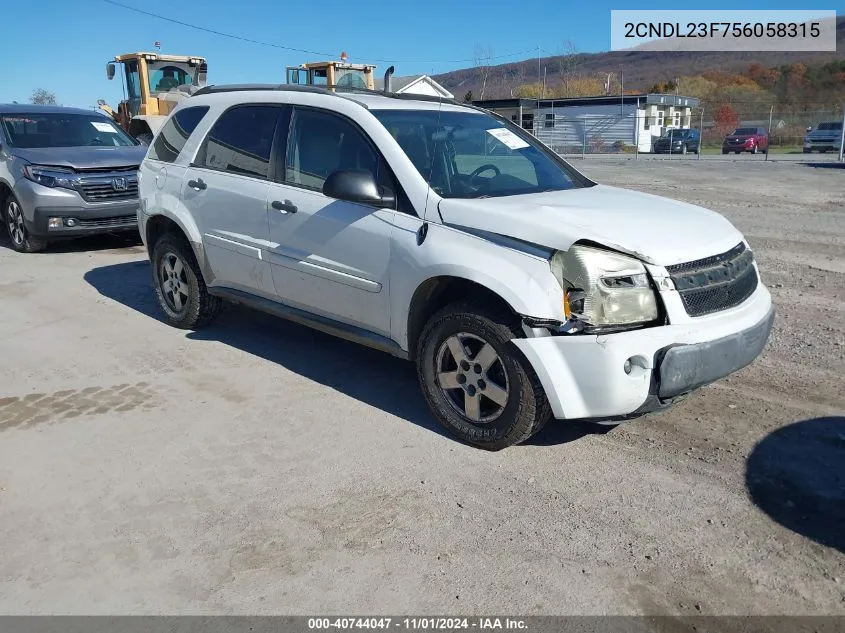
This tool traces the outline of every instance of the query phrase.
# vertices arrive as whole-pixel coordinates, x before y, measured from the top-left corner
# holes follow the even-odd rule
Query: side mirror
[[[808,132],[812,131],[812,126],[808,126],[806,129],[807,133]]]
[[[107,62],[107,76],[108,80],[112,80],[114,78],[115,74],[115,65],[113,62],[109,62],[108,64]]]
[[[375,206],[381,208],[394,208],[396,200],[394,193],[386,187],[379,187],[372,173],[364,170],[341,170],[333,173],[325,180],[322,191],[324,195],[336,199]]]

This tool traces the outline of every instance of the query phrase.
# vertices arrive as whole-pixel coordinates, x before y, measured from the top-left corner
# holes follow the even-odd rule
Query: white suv
[[[334,92],[316,87],[208,86],[179,106],[152,144],[140,170],[139,228],[151,258],[156,295],[170,325],[197,329],[214,319],[223,299],[242,303],[414,361],[424,396],[439,422],[459,438],[486,449],[499,449],[528,439],[550,418],[618,421],[653,411],[752,362],[764,348],[773,322],[772,304],[745,239],[724,217],[700,207],[593,183],[520,128],[488,112],[456,102],[371,92]]]

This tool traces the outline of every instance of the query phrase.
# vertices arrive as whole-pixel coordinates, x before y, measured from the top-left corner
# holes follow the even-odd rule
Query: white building
[[[491,110],[519,124],[555,151],[561,153],[577,153],[639,148],[640,152],[652,152],[652,142],[669,128],[688,128],[697,126],[698,121],[692,121],[692,109],[698,107],[699,99],[686,96],[648,93],[648,94],[552,99],[529,99],[521,98],[475,101],[475,105]]]
[[[451,99],[455,97],[440,84],[427,75],[415,75],[417,76],[391,77],[391,88],[394,93],[400,94],[407,93],[439,97]],[[384,83],[383,79],[375,79],[375,88],[378,90],[384,90]]]

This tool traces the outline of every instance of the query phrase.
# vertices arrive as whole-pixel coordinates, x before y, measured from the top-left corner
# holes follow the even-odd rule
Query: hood
[[[144,158],[147,148],[143,146],[132,146],[128,147],[80,147],[58,148],[36,148],[30,149],[9,147],[8,151],[13,155],[34,164],[56,166],[80,170],[122,167],[137,167]]]
[[[556,192],[480,199],[442,199],[438,206],[444,223],[452,226],[499,234],[548,248],[566,250],[575,242],[588,240],[637,257],[645,262],[665,266],[696,260],[727,251],[743,240],[742,234],[726,219],[718,213],[693,205],[653,195],[602,185]]]
[[[748,135],[730,135],[725,138],[725,140],[747,140],[755,138],[756,135],[752,134]]]

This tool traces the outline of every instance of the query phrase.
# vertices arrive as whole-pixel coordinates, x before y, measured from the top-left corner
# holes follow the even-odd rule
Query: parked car
[[[759,152],[767,153],[769,144],[768,134],[765,128],[759,127],[742,127],[736,129],[724,139],[722,146],[722,155],[731,152],[738,154],[742,152],[749,152],[755,154]]]
[[[665,131],[663,135],[656,139],[653,144],[653,153],[676,153],[685,154],[690,153],[699,154],[700,134],[698,130],[690,129],[670,129]]]
[[[20,252],[42,251],[50,241],[107,232],[137,230],[138,187],[137,170],[146,150],[104,115],[86,110],[53,106],[18,105],[0,105],[0,213],[10,237],[12,248]]]
[[[828,151],[839,151],[843,132],[842,121],[830,121],[819,123],[815,129],[811,128],[804,140],[803,147],[804,153],[810,153],[815,150],[821,153]]]
[[[149,252],[155,295],[168,324],[192,330],[214,321],[223,299],[241,303],[414,361],[424,397],[439,423],[463,441],[496,450],[528,439],[551,418],[617,421],[664,408],[681,397],[750,363],[764,349],[773,321],[771,296],[760,280],[752,251],[740,232],[720,214],[693,205],[594,183],[519,127],[472,106],[420,96],[333,92],[316,88],[223,86],[203,88],[172,113],[141,165],[139,229]]]

